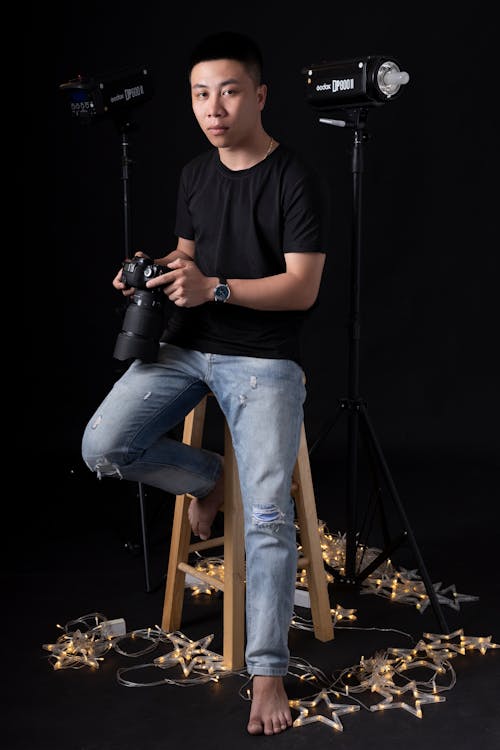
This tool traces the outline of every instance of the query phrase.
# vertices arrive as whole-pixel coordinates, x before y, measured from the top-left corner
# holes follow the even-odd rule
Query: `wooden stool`
[[[192,495],[184,494],[176,497],[161,629],[169,632],[180,630],[184,598],[186,573],[223,592],[223,662],[225,667],[232,670],[241,669],[244,665],[245,627],[245,565],[243,512],[237,466],[229,428],[224,419],[224,535],[191,544],[191,528],[188,517],[188,510]],[[322,556],[315,500],[304,426],[302,425],[299,451],[293,474],[291,493],[294,498],[303,556],[298,559],[298,567],[306,571],[314,632],[316,638],[322,641],[332,640],[334,636],[327,581]],[[196,551],[203,551],[220,546],[224,547],[224,581],[220,580],[188,564],[189,555]],[[184,419],[183,442],[199,448],[202,444],[207,399],[207,395]]]

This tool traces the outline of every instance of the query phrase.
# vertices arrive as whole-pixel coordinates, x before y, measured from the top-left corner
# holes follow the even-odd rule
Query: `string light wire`
[[[294,728],[320,721],[342,732],[343,726],[339,716],[365,709],[371,712],[399,708],[421,719],[422,705],[445,702],[444,692],[451,690],[456,684],[456,674],[450,662],[454,657],[476,649],[483,655],[489,650],[500,648],[500,644],[491,642],[492,636],[466,636],[461,629],[449,634],[424,633],[418,643],[410,634],[391,628],[361,627],[351,625],[356,619],[356,609],[346,609],[337,604],[331,611],[334,628],[340,629],[394,632],[414,642],[411,648],[389,648],[366,659],[363,655],[359,663],[339,670],[330,677],[306,660],[290,656],[288,675],[303,683],[314,684],[321,690],[306,697],[289,701],[290,707],[299,713],[293,724]],[[126,632],[124,621],[109,621],[103,613],[94,612],[69,621],[65,626],[57,625],[64,632],[54,644],[42,644],[54,669],[90,667],[96,669],[106,653],[112,650],[123,656],[134,658],[146,655],[164,643],[171,648],[152,662],[117,669],[117,683],[127,687],[148,687],[168,684],[185,687],[217,680],[234,674],[245,679],[238,693],[243,700],[251,700],[251,678],[246,671],[232,671],[224,667],[222,656],[208,649],[214,634],[193,641],[180,631],[168,633],[158,626]],[[421,614],[429,604],[429,598],[417,570],[397,569],[387,560],[363,582],[362,593],[371,593],[399,603],[412,604]],[[331,533],[323,521],[318,521],[326,580],[331,583],[335,579],[326,567],[344,572],[346,535]],[[457,593],[454,585],[442,588],[442,582],[432,584],[439,601],[457,610],[464,601],[477,601],[479,597]],[[197,552],[195,569],[224,581],[224,557],[204,557]],[[126,676],[144,670],[164,670],[180,668],[183,677],[170,676],[141,683]],[[290,627],[313,631],[313,621],[294,611]],[[190,585],[192,595],[211,594],[218,589],[205,584]],[[379,549],[360,547],[359,552],[368,563],[381,553]],[[307,572],[298,569],[296,586],[307,590]],[[409,677],[407,673],[416,668],[427,671],[427,678],[418,680]],[[327,716],[317,710],[320,705],[327,707]],[[133,650],[126,649],[125,644],[134,642]],[[369,702],[368,696],[377,697],[376,702]],[[141,648],[136,647],[141,641],[147,643]],[[336,703],[340,698],[348,703]]]

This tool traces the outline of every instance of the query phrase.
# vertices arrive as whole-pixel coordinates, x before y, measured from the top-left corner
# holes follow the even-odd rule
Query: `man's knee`
[[[82,458],[89,469],[97,475],[100,480],[103,477],[110,477],[123,478],[119,464],[111,460],[107,456],[103,455],[97,457],[87,454],[82,450]]]
[[[100,479],[103,476],[114,476],[122,479],[121,468],[123,464],[117,451],[108,441],[102,440],[103,436],[95,431],[89,423],[82,440],[81,452],[83,460],[89,469],[97,474]]]

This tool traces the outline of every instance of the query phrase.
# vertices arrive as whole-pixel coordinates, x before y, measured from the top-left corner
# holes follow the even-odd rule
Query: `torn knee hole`
[[[254,505],[252,509],[252,518],[255,525],[262,526],[266,526],[284,523],[285,515],[283,511],[281,511],[279,507],[273,504],[264,504],[262,505]]]
[[[94,468],[88,464],[91,470],[95,471],[95,472],[100,480],[103,476],[109,477],[116,477],[121,479],[123,478],[120,470],[118,466],[109,461],[107,458],[104,457],[95,462]]]

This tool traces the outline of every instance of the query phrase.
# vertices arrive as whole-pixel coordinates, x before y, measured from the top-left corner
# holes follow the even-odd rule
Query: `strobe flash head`
[[[338,109],[361,108],[380,105],[399,96],[403,87],[409,80],[409,74],[401,70],[397,61],[387,56],[371,55],[366,57],[311,65],[303,69],[302,73],[306,75],[306,99],[313,108],[324,111]]]
[[[65,83],[59,85],[59,89],[68,97],[72,117],[82,123],[90,123],[108,116],[120,120],[127,117],[129,109],[134,108],[151,98],[153,92],[148,68],[143,66],[139,68],[122,70],[101,76],[91,77],[79,75]]]

